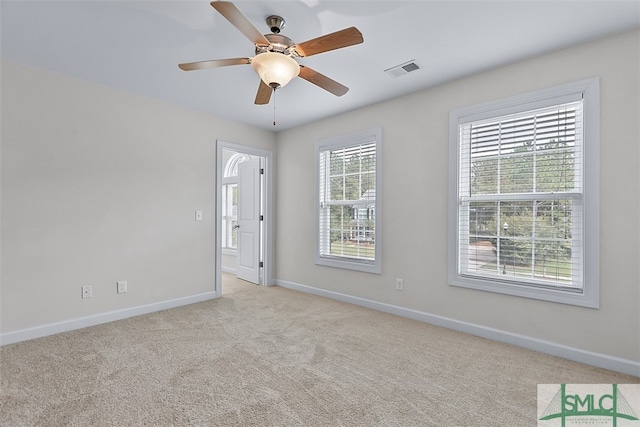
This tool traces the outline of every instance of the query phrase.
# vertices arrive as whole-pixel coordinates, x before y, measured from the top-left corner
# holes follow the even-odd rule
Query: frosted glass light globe
[[[271,52],[265,52],[257,55],[252,59],[251,63],[252,67],[264,82],[266,84],[272,87],[277,88],[283,87],[299,74],[300,67],[296,60],[289,56],[281,53]]]

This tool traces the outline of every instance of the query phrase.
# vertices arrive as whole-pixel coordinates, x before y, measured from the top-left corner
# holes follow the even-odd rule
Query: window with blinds
[[[589,283],[597,283],[597,277],[586,277],[587,253],[584,248],[591,245],[586,236],[594,237],[592,231],[587,232],[586,221],[592,219],[597,206],[586,207],[585,175],[592,172],[585,165],[587,140],[598,137],[587,131],[585,116],[587,90],[583,86],[559,93],[542,91],[538,98],[519,104],[512,99],[491,109],[484,105],[481,110],[459,111],[452,114],[456,156],[455,197],[455,219],[454,242],[455,248],[452,284],[474,284],[470,287],[489,287],[493,290],[555,300],[559,294],[573,294],[587,305],[592,305],[594,291]],[[597,157],[588,164],[597,170]],[[518,288],[526,290],[520,292],[508,291]],[[570,295],[564,302],[573,300]]]
[[[379,176],[378,148],[380,141],[379,129],[345,137],[320,141],[317,146],[318,188],[318,205],[317,209],[318,231],[316,258],[317,264],[374,272],[380,272],[379,251],[379,223],[376,211],[379,206],[378,186]]]

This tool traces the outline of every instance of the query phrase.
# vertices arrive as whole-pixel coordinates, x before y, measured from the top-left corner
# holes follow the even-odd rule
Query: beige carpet
[[[239,282],[223,287],[224,295],[220,299],[7,346],[0,348],[1,365],[0,426],[55,426],[60,425],[97,426],[178,425],[249,426],[536,426],[536,392],[538,383],[633,383],[638,379],[351,305],[277,287],[263,288]]]

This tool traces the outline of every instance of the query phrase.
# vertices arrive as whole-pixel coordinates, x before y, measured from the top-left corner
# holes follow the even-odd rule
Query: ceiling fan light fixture
[[[274,88],[278,88],[283,87],[299,74],[300,67],[297,61],[291,57],[285,54],[273,52],[265,52],[257,55],[252,59],[251,63],[252,67],[260,77],[264,83]]]

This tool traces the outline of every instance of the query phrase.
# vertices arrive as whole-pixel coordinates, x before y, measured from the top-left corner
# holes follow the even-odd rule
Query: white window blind
[[[581,228],[582,206],[581,180],[582,172],[582,101],[570,103],[478,122],[466,123],[460,126],[461,155],[460,188],[461,215],[459,217],[462,234],[466,238],[460,240],[460,273],[464,275],[495,276],[502,280],[522,282],[547,286],[559,286],[575,289],[582,289],[580,248],[582,244]]]
[[[540,292],[550,292],[543,299],[554,300],[554,293],[584,295],[587,281],[585,275],[587,260],[585,185],[587,172],[585,159],[586,135],[594,136],[586,132],[584,89],[545,97],[532,102],[502,106],[497,103],[493,111],[484,107],[467,115],[461,114],[457,117],[455,141],[457,145],[455,227],[451,233],[455,238],[455,267],[453,284],[466,283],[476,287],[508,293],[508,288],[528,288],[524,296],[540,297]],[[597,165],[592,172],[597,175]],[[597,277],[590,280],[597,283]],[[594,304],[592,300],[584,305]]]
[[[371,271],[379,270],[378,254],[376,209],[378,201],[378,139],[375,133],[366,133],[350,138],[327,141],[323,144],[318,145],[318,236],[317,261],[321,264]]]

